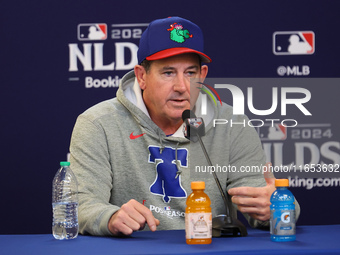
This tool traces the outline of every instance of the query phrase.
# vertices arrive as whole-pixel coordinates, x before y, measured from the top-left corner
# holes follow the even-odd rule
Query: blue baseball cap
[[[210,63],[211,61],[210,57],[203,53],[204,40],[203,39],[203,34],[200,28],[195,24],[188,20],[178,17],[170,17],[163,19],[159,19],[152,21],[142,35],[139,44],[139,48],[137,54],[139,64],[144,60],[157,60],[185,53],[194,53],[198,54],[204,63]]]

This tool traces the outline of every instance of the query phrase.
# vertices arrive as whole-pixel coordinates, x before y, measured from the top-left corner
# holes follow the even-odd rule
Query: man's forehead
[[[184,65],[188,67],[197,67],[197,69],[200,65],[200,59],[198,55],[196,54],[183,54],[174,56],[171,57],[158,60],[150,61],[156,65],[157,66],[161,68],[176,68],[176,67]]]

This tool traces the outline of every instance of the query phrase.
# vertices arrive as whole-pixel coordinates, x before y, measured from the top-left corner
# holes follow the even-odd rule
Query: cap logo
[[[185,42],[186,39],[194,37],[193,36],[193,35],[189,33],[190,32],[186,29],[183,30],[183,26],[179,24],[175,23],[174,23],[172,24],[171,24],[169,29],[166,30],[169,31],[170,31],[170,39],[178,43],[182,43]]]

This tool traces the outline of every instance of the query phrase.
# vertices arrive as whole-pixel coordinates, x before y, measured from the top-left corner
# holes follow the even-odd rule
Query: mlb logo
[[[199,118],[192,118],[190,119],[189,120],[189,124],[195,127],[196,128],[198,128],[202,123],[201,119]]]
[[[97,40],[106,40],[107,38],[107,25],[104,23],[93,23],[89,24],[79,24],[78,27],[78,40],[86,41]]]
[[[287,127],[284,126],[280,124],[275,124],[273,125],[265,125],[260,128],[258,132],[259,132],[260,139],[263,141],[280,140],[286,140],[287,136]]]
[[[275,32],[273,35],[273,53],[276,55],[307,55],[314,54],[315,50],[315,36],[314,32],[310,31],[285,31],[283,32]]]
[[[165,206],[164,209],[166,211],[170,211],[171,209],[171,207],[169,206]]]

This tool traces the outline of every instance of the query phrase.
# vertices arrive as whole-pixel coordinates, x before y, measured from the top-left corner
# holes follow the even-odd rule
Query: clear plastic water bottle
[[[70,167],[70,162],[60,162],[60,168],[57,172],[53,180],[52,198],[53,216],[52,231],[55,238],[59,240],[68,239],[73,239],[77,237],[79,232],[78,219],[78,186],[76,178]]]
[[[271,240],[277,242],[283,242],[292,241],[296,240],[295,207],[294,203],[295,199],[292,193],[288,189],[289,183],[289,179],[276,179],[275,181],[276,189],[273,193],[270,200],[271,204],[270,208],[271,210],[270,224],[270,228]]]

